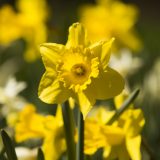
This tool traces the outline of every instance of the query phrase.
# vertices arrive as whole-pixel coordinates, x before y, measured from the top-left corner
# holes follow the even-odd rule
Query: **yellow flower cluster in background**
[[[100,40],[103,39],[110,39],[111,37],[115,37],[116,39],[114,47],[114,48],[117,53],[117,50],[124,48],[128,48],[134,51],[138,51],[140,50],[142,46],[141,42],[138,37],[136,32],[134,26],[137,20],[138,9],[133,5],[127,4],[124,3],[119,0],[97,0],[97,4],[95,5],[86,5],[80,9],[80,21],[84,24],[88,31],[89,38],[94,41]]]
[[[145,122],[142,111],[141,109],[134,109],[132,104],[129,109],[124,112],[112,125],[107,125],[107,123],[114,113],[114,111],[108,111],[102,107],[98,107],[92,116],[86,119],[85,125],[85,153],[91,155],[96,152],[98,148],[104,148],[104,153],[103,155],[105,160],[117,159],[122,160],[141,160],[141,154],[140,150],[141,142],[141,136],[140,134]],[[125,99],[124,95],[120,95],[116,104],[117,109],[119,105],[123,105],[120,103],[120,99]],[[94,127],[94,131],[93,133],[93,129]]]
[[[41,80],[39,87],[39,98],[43,101],[47,103],[54,103],[61,104],[67,100],[71,97],[76,100],[80,106],[80,109],[84,117],[85,118],[91,108],[95,103],[97,99],[106,99],[111,98],[119,94],[123,90],[124,86],[124,81],[120,74],[108,66],[109,61],[111,52],[111,47],[114,39],[113,38],[109,41],[99,41],[92,44],[88,41],[86,29],[79,23],[74,23],[69,29],[69,34],[67,43],[65,45],[53,43],[45,43],[40,46],[40,50],[42,57],[43,62],[45,66],[46,70]]]
[[[56,116],[47,116],[41,115],[37,113],[36,112],[35,106],[31,104],[29,104],[19,113],[19,117],[15,126],[15,133],[16,131],[15,137],[17,142],[22,142],[29,139],[38,138],[42,138],[43,140],[43,145],[42,147],[45,155],[45,159],[48,160],[58,160],[58,159],[62,153],[66,150],[66,146],[65,141],[63,127],[63,122],[61,113],[61,109],[59,106],[56,113]]]
[[[146,148],[141,148],[142,137],[141,132],[145,123],[145,119],[142,110],[134,106],[133,102],[139,93],[139,89],[135,90],[130,96],[125,91],[130,88],[134,88],[136,84],[136,77],[141,84],[141,76],[133,74],[144,64],[142,58],[132,53],[141,51],[142,45],[135,28],[139,12],[135,5],[125,3],[121,0],[97,0],[91,4],[85,4],[80,7],[81,2],[71,3],[70,1],[68,6],[61,6],[64,2],[41,0],[16,0],[10,3],[0,6],[0,53],[0,71],[1,75],[0,84],[0,126],[2,126],[1,137],[3,142],[0,141],[0,149],[2,153],[0,157],[4,158],[15,157],[14,153],[9,153],[6,151],[14,148],[18,159],[34,160],[38,158],[40,153],[47,160],[60,160],[64,159],[73,160],[95,159],[102,160],[141,160],[148,154]],[[73,13],[79,9],[79,22],[74,23],[69,26],[67,39],[65,44],[61,44],[65,41],[65,35],[68,24],[77,18]],[[5,144],[5,139],[8,134],[11,139],[15,139],[16,144],[14,147]],[[21,63],[22,58],[17,58],[17,54],[22,50],[25,61],[35,63]],[[13,57],[14,64],[4,62]],[[46,104],[44,104],[34,98],[38,91],[38,98]],[[41,74],[42,76],[37,89],[37,82]],[[53,29],[57,31],[57,35],[52,36]],[[54,104],[52,109],[46,108],[50,104]],[[55,40],[54,43],[46,41],[49,39]],[[41,57],[43,61],[34,61]],[[11,48],[16,46],[14,53]],[[48,12],[49,6],[53,11]],[[27,83],[31,88],[26,89]],[[42,75],[42,69],[46,70]],[[15,74],[16,78],[10,76]],[[12,56],[17,52],[16,57]],[[76,8],[72,10],[74,4]],[[30,104],[32,102],[37,105]]]
[[[18,0],[16,4],[16,6],[18,11],[15,11],[12,7],[8,5],[4,5],[0,10],[0,45],[8,45],[12,42],[20,38],[23,38],[26,42],[26,50],[24,54],[25,60],[29,61],[33,61],[37,59],[40,55],[38,51],[38,48],[39,44],[45,42],[47,38],[47,29],[45,24],[47,16],[47,10],[46,1],[44,0]]]
[[[141,160],[140,145],[141,147],[141,136],[140,134],[145,122],[142,111],[141,109],[134,109],[132,104],[112,125],[108,125],[107,123],[116,111],[107,111],[105,106],[98,106],[98,108],[94,108],[93,112],[85,119],[84,140],[84,153],[88,155],[93,155],[99,148],[103,148],[104,152],[103,156],[105,160],[117,159],[124,160]],[[18,120],[15,126],[15,136],[17,142],[22,142],[29,139],[34,138],[43,138],[42,146],[45,156],[46,160],[56,160],[62,156],[62,153],[66,151],[65,137],[62,117],[61,106],[58,106],[57,111],[55,116],[46,116],[38,114],[35,109],[35,106],[31,105],[27,105],[19,114]],[[125,99],[123,94],[118,97],[118,102],[115,98],[117,107],[122,104],[120,100]],[[78,137],[77,132],[75,132],[75,136]],[[75,143],[77,140],[75,138]]]

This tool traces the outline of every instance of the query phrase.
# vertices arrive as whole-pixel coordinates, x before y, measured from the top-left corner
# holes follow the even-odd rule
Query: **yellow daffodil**
[[[0,44],[7,45],[13,41],[20,38],[21,36],[22,31],[21,31],[19,22],[17,20],[17,15],[16,13],[11,6],[7,5],[5,6],[3,6],[0,10]]]
[[[32,105],[27,105],[19,114],[19,119],[15,127],[15,133],[16,141],[19,142],[25,141],[25,140],[33,138],[42,138],[43,140],[42,148],[44,153],[45,157],[46,160],[58,160],[62,153],[66,150],[66,146],[65,141],[63,129],[63,121],[61,115],[61,109],[59,106],[56,115],[57,116],[46,116],[36,113],[35,107]]]
[[[23,141],[30,138],[39,138],[43,137],[45,133],[44,132],[44,127],[45,117],[41,115],[37,114],[36,115],[36,110],[34,106],[35,105],[29,104],[19,113],[19,117],[18,122],[15,127],[16,131],[16,141],[19,142]]]
[[[108,149],[108,145],[106,149],[105,147],[104,158],[105,156],[107,160],[119,158],[121,160],[125,159],[137,160],[141,160],[140,146],[141,144],[141,137],[140,133],[143,127],[145,122],[142,111],[139,109],[130,109],[130,110],[123,113],[123,114],[113,125],[118,127],[122,129],[124,135],[124,139],[123,140],[120,144],[113,146],[112,147],[109,153]]]
[[[145,122],[142,111],[141,109],[134,109],[132,103],[129,107],[119,118],[113,125],[117,126],[123,129],[124,135],[125,133],[125,138],[122,144],[118,146],[113,147],[110,154],[109,154],[108,149],[107,147],[107,151],[105,153],[106,159],[113,159],[118,158],[124,160],[122,159],[130,160],[128,159],[137,160],[141,160],[140,146],[141,144],[141,137],[140,133],[145,123]],[[114,98],[116,108],[118,109],[123,103],[124,101],[128,96],[126,92],[123,92],[123,93]]]
[[[62,120],[62,118],[60,122],[59,120],[61,119],[57,118],[57,114],[56,117],[50,116],[49,115],[46,119],[46,128],[47,128],[45,137],[44,138],[43,145],[42,147],[45,155],[45,159],[48,160],[58,160],[59,158],[66,149],[65,135],[64,133]]]
[[[47,31],[45,23],[47,15],[46,12],[47,9],[45,0],[18,0],[16,4],[17,12],[10,6],[9,5],[5,6],[3,6],[0,10],[0,44],[4,45],[8,45],[12,42],[20,38],[24,39],[26,43],[26,50],[24,56],[27,61],[33,61],[39,57],[40,57],[40,55],[38,51],[38,48],[39,44],[45,42],[47,38]]]
[[[115,52],[118,49],[124,48],[128,48],[134,51],[138,51],[141,49],[142,45],[139,39],[136,34],[134,27],[135,24],[137,20],[137,16],[138,12],[137,8],[134,6],[129,4],[125,4],[122,2],[118,0],[99,0],[98,2],[97,0],[97,5],[87,5],[81,8],[80,13],[80,20],[85,26],[88,30],[88,34],[90,38],[91,39],[95,41],[99,40],[103,38],[107,38],[110,39],[111,37],[115,37],[116,41],[114,46]]]
[[[97,150],[99,148],[103,147],[105,144],[105,142],[101,133],[101,130],[100,125],[96,120],[92,119],[90,119],[86,118],[85,122],[84,137],[84,153],[90,155],[94,154]],[[93,130],[94,128],[94,132]]]
[[[117,125],[123,128],[123,129],[126,134],[126,138],[125,143],[128,153],[129,157],[131,157],[132,160],[140,160],[141,158],[140,148],[141,142],[141,135],[139,134],[141,131],[145,123],[145,118],[144,120],[143,114],[141,109],[135,109],[133,108],[133,104],[131,104],[129,108],[129,109],[126,110],[125,113],[122,114],[118,121]],[[118,96],[114,99],[116,106],[116,108],[119,108],[122,104],[124,100],[128,97],[127,93],[124,92]]]
[[[79,23],[74,23],[69,29],[69,34],[67,43],[65,45],[53,43],[45,43],[40,46],[40,50],[42,57],[43,62],[45,66],[46,70],[41,80],[38,93],[41,100],[47,103],[56,103],[60,104],[67,100],[70,97],[74,98],[80,105],[80,109],[84,117],[85,117],[97,99],[106,99],[111,98],[119,94],[123,89],[124,85],[124,81],[120,74],[115,71],[108,66],[113,39],[109,41],[101,41],[91,44],[88,40],[86,31],[83,26]]]
[[[38,50],[38,46],[42,43],[46,41],[47,37],[47,30],[45,22],[46,22],[47,16],[47,8],[46,1],[44,0],[19,0],[17,3],[17,7],[19,11],[19,15],[18,13],[17,16],[18,20],[21,25],[21,28],[23,32],[22,35],[26,42],[26,51],[24,57],[27,61],[32,61],[40,57],[39,51]]]
[[[86,118],[85,125],[85,143],[84,152],[87,154],[94,154],[97,149],[100,148],[104,148],[104,159],[109,160],[115,159],[126,160],[141,160],[140,146],[141,144],[141,137],[140,133],[143,127],[145,122],[142,111],[139,109],[133,109],[131,104],[131,108],[127,110],[111,125],[106,125],[109,120],[113,115],[115,111],[108,111],[104,108],[99,106],[96,110],[95,108],[92,115],[92,112],[89,117]],[[120,98],[120,95],[117,102],[122,102],[122,95]],[[93,129],[94,127],[94,131],[93,133]]]

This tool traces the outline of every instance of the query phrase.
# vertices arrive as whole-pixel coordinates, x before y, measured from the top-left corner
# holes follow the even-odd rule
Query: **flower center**
[[[86,73],[86,69],[84,65],[85,64],[78,64],[74,65],[71,69],[72,73],[77,76],[84,76]]]

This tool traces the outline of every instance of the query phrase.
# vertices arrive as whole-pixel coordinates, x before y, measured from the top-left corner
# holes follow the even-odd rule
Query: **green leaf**
[[[4,147],[3,147],[0,152],[0,160],[7,160],[4,154],[5,152],[5,151]]]
[[[0,160],[7,160],[5,156],[3,155],[1,155],[0,158]]]
[[[38,151],[37,160],[45,160],[43,152],[41,148],[39,148]]]
[[[8,160],[18,160],[16,154],[13,143],[12,142],[12,141],[8,135],[3,129],[1,132],[2,139],[4,146],[4,148],[8,158]]]

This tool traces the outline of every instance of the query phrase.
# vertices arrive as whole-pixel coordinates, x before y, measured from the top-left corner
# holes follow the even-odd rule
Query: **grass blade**
[[[41,148],[39,148],[38,151],[37,160],[45,160],[44,155],[44,154]]]
[[[4,146],[4,148],[6,152],[8,159],[9,160],[18,160],[16,154],[13,143],[12,142],[12,141],[8,135],[3,129],[1,132],[2,139]]]

